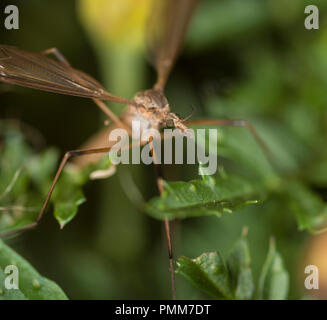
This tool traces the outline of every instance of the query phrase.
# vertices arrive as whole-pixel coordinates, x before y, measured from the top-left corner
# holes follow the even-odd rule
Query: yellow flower
[[[91,34],[91,36],[97,39],[97,41],[102,41],[110,43],[113,46],[128,46],[136,48],[143,47],[145,42],[145,28],[148,15],[152,0],[80,0],[78,3],[78,7],[81,19],[84,25]]]

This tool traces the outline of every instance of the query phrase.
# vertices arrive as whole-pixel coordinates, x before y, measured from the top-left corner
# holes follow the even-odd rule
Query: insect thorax
[[[169,112],[169,106],[168,101],[161,90],[155,90],[151,89],[141,92],[139,92],[134,98],[134,102],[138,105],[142,106],[146,109],[165,109]]]
[[[182,123],[178,116],[171,112],[167,98],[164,95],[162,91],[150,89],[139,93],[134,97],[133,101],[136,105],[130,105],[126,114],[125,120],[131,125],[133,120],[139,121],[140,123],[141,130],[153,128],[159,130],[170,127],[175,127],[181,129],[183,132],[186,128]]]

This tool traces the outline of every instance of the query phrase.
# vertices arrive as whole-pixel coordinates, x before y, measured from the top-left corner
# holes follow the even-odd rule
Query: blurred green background
[[[281,0],[203,0],[191,24],[184,49],[167,84],[166,91],[172,110],[185,117],[195,108],[195,117],[248,119],[277,151],[283,177],[298,178],[323,198],[327,198],[326,138],[327,134],[326,112],[327,98],[327,1]],[[161,223],[140,212],[128,198],[119,178],[130,172],[146,200],[156,195],[153,168],[140,165],[136,167],[122,166],[117,175],[107,180],[89,182],[85,189],[87,201],[79,210],[77,217],[61,231],[49,209],[40,226],[7,242],[12,247],[34,265],[39,272],[58,283],[71,299],[151,299],[170,298],[170,289],[167,252]],[[1,43],[32,51],[56,47],[63,53],[73,66],[94,76],[112,93],[131,99],[136,92],[152,87],[156,75],[147,60],[141,36],[134,44],[134,34],[119,35],[119,26],[125,27],[124,19],[110,28],[117,28],[117,39],[104,40],[106,35],[96,35],[82,9],[83,1],[17,0],[7,4],[16,4],[20,10],[20,29],[12,32],[0,27]],[[327,240],[322,237],[311,236],[307,231],[299,231],[296,220],[281,197],[272,195],[263,204],[252,206],[223,217],[202,217],[173,223],[175,256],[186,255],[194,258],[203,252],[219,250],[224,256],[239,236],[244,225],[248,226],[254,276],[257,277],[266,255],[270,237],[274,235],[279,252],[283,258],[291,279],[289,298],[298,299],[312,294],[304,291],[304,265],[317,264],[324,280],[327,274],[326,262],[323,250],[315,259],[309,254],[323,247]],[[54,146],[62,153],[79,147],[103,126],[103,117],[90,100],[42,92],[0,83],[0,119],[16,119],[38,130],[44,139],[39,148]],[[304,28],[304,7],[308,4],[317,4],[320,10],[320,31],[309,31]],[[177,275],[177,298],[191,299],[207,297]],[[324,281],[318,297],[325,298]],[[227,160],[220,159],[222,165],[233,167]],[[6,5],[6,0],[0,6],[1,11]],[[191,179],[176,175],[176,179]],[[113,106],[117,112],[122,111],[118,106]]]

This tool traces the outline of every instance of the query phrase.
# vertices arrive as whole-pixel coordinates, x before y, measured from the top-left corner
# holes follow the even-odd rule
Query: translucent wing
[[[41,53],[34,53],[26,51],[13,47],[5,45],[0,45],[0,81],[41,90],[57,93],[82,97],[93,98],[101,100],[108,100],[127,104],[131,101],[113,95],[106,91],[95,79],[83,72],[75,69],[61,62],[48,57]]]
[[[154,87],[157,89],[163,89],[173,66],[186,33],[188,24],[199,0],[153,0],[153,9],[150,13],[148,29],[147,33],[148,39],[148,46],[150,57],[154,64],[158,74],[157,82]]]

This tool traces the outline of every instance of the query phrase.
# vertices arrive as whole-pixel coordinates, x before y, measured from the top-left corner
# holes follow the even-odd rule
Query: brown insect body
[[[182,120],[175,114],[170,111],[170,107],[167,99],[163,93],[163,91],[159,89],[150,89],[145,91],[140,92],[134,97],[133,102],[136,104],[130,104],[123,118],[125,123],[131,127],[133,120],[138,120],[141,124],[141,129],[148,129],[152,128],[158,130],[160,130],[169,127],[174,127],[184,131],[188,128],[182,123]]]

